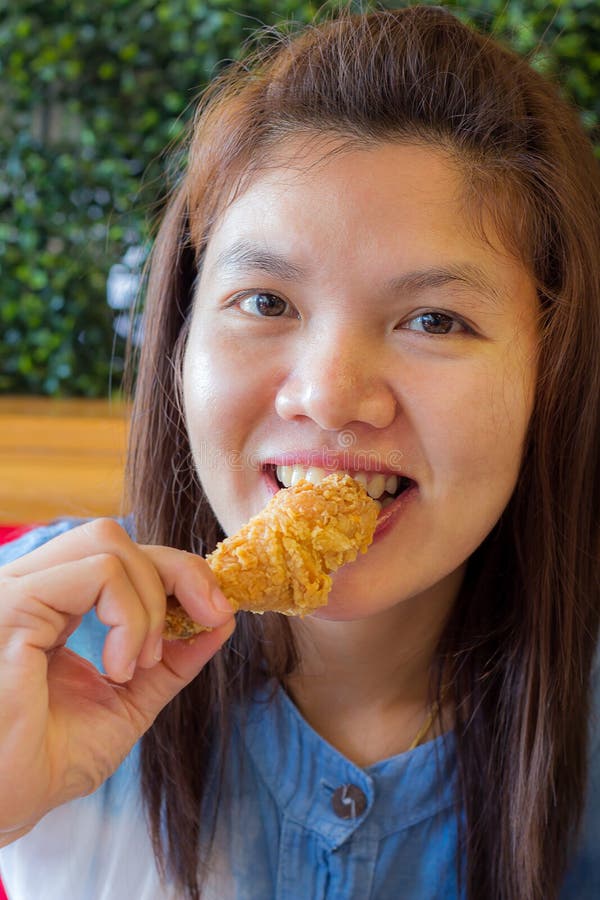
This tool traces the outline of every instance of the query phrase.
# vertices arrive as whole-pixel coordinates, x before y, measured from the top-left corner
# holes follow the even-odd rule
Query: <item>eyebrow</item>
[[[223,250],[217,257],[214,264],[215,269],[232,273],[241,272],[251,269],[258,270],[285,280],[298,280],[307,279],[308,271],[304,268],[292,262],[283,255],[260,246],[246,240],[239,240]]]
[[[468,262],[452,263],[407,272],[386,282],[385,287],[386,291],[393,294],[409,294],[454,284],[460,285],[484,295],[495,307],[503,303],[503,295],[486,271],[478,265]],[[247,240],[239,240],[221,251],[215,261],[213,268],[234,274],[250,270],[258,270],[286,281],[303,280],[309,278],[309,271],[281,254]]]
[[[495,285],[486,271],[479,266],[468,262],[462,263],[450,263],[439,267],[435,266],[420,270],[408,272],[387,282],[386,287],[392,292],[401,294],[418,292],[430,288],[437,288],[452,284],[458,284],[484,295],[497,307],[503,303],[503,292]]]

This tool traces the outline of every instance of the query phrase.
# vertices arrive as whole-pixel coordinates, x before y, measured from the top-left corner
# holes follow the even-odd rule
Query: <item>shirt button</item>
[[[334,813],[340,818],[345,819],[350,819],[359,817],[363,813],[367,806],[367,799],[364,792],[357,786],[353,784],[345,784],[336,789],[333,794],[331,802]]]

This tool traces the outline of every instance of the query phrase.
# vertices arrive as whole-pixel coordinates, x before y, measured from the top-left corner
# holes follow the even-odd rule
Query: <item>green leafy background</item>
[[[115,312],[106,303],[108,273],[131,246],[149,244],[150,225],[156,215],[169,176],[164,149],[181,134],[200,88],[234,57],[256,28],[286,20],[307,21],[344,3],[326,4],[227,0],[3,0],[0,19],[0,393],[101,396],[120,389],[124,343],[114,332]],[[600,4],[594,0],[480,0],[476,3],[437,2],[458,10],[461,18],[499,36],[532,59],[541,70],[559,78],[596,146],[600,143]],[[364,1],[351,7],[364,10],[374,5]],[[389,9],[405,4],[384,3]]]

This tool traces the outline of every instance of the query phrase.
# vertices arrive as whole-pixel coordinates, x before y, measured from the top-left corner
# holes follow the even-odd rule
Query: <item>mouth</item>
[[[348,474],[364,486],[368,495],[379,504],[380,512],[385,510],[403,494],[416,486],[416,482],[410,478],[399,474],[370,471],[356,471],[329,469],[298,464],[290,465],[274,465],[268,464],[266,468],[280,489],[294,486],[301,478],[317,485],[325,476],[333,474]]]

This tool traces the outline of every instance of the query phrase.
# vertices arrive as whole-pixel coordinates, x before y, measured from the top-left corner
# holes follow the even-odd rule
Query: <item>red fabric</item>
[[[33,528],[34,526],[29,524],[25,525],[0,524],[0,544],[8,543],[24,534]],[[0,900],[5,900],[5,899],[0,892]]]
[[[4,524],[0,526],[0,544],[7,543],[19,537],[35,526],[29,525],[4,525]],[[0,900],[8,900],[8,898],[1,881],[0,882]]]

